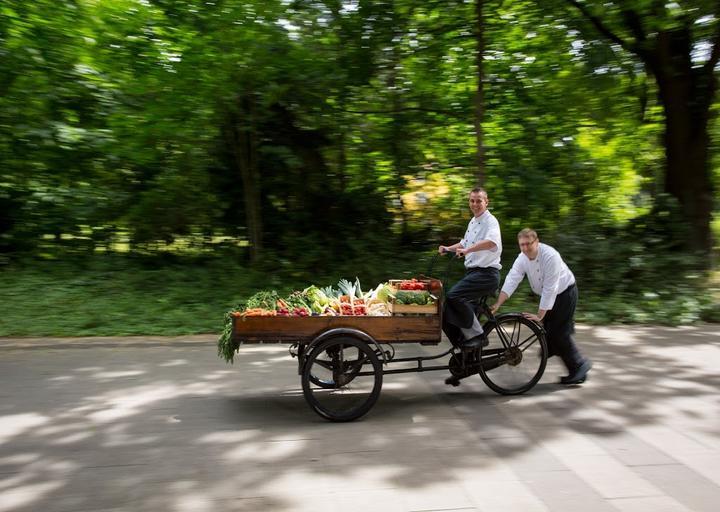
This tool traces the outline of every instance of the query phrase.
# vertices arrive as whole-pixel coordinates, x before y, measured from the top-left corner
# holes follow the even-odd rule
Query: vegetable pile
[[[414,279],[383,283],[364,293],[357,277],[353,283],[344,279],[340,280],[335,287],[331,286],[322,288],[312,285],[301,291],[294,291],[286,297],[280,297],[275,290],[265,290],[257,292],[244,302],[237,305],[225,314],[223,330],[218,341],[218,355],[231,363],[239,346],[238,342],[232,339],[233,318],[244,319],[248,317],[297,317],[320,316],[391,316],[390,303],[425,305],[434,304],[436,299],[428,290],[427,282]]]
[[[419,291],[428,289],[427,283],[414,278],[410,280],[402,280],[398,285],[398,290],[414,290]]]
[[[424,305],[433,304],[434,300],[428,291],[415,291],[399,290],[396,294],[396,303],[408,305]]]
[[[286,297],[280,298],[276,291],[261,291],[251,296],[244,304],[240,304],[228,313],[233,317],[264,316],[342,316],[362,316],[366,315],[379,316],[388,316],[390,312],[386,306],[391,294],[387,292],[383,294],[378,293],[387,285],[383,284],[363,294],[358,278],[352,283],[343,279],[334,287],[319,288],[313,285],[301,291],[294,291]]]

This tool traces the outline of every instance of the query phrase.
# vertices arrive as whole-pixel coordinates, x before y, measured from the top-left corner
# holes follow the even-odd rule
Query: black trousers
[[[473,268],[468,270],[463,278],[454,285],[446,295],[443,312],[443,330],[453,344],[460,344],[464,339],[461,328],[468,328],[472,326],[475,309],[472,303],[484,296],[496,294],[500,281],[500,270],[493,268]]]
[[[573,284],[564,291],[557,295],[553,308],[546,313],[543,322],[546,332],[548,351],[549,356],[559,355],[570,372],[572,372],[585,362],[575,342],[573,335],[575,331],[574,316],[578,298],[577,286]]]

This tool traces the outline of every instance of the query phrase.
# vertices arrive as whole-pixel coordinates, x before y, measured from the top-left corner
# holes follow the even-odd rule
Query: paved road
[[[233,367],[216,358],[213,337],[50,340],[0,340],[0,511],[304,511],[418,511],[443,510],[588,512],[601,511],[717,511],[720,500],[720,325],[678,329],[624,327],[579,329],[578,338],[595,363],[590,382],[568,389],[554,384],[562,369],[554,358],[540,384],[528,395],[517,397],[496,396],[475,376],[456,389],[443,385],[444,373],[387,375],[380,401],[365,419],[350,424],[332,424],[319,419],[304,403],[294,360],[287,356],[285,346],[244,346]]]

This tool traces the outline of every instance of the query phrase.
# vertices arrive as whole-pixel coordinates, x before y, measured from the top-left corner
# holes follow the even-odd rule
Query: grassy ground
[[[82,336],[147,334],[170,335],[219,332],[222,328],[224,312],[260,289],[276,289],[281,295],[314,284],[321,286],[334,285],[340,278],[353,279],[359,274],[345,270],[314,269],[302,272],[292,268],[248,269],[228,260],[140,261],[119,257],[109,256],[82,262],[38,261],[12,265],[0,270],[0,304],[4,304],[0,320],[0,336]],[[378,264],[360,274],[361,283],[367,288],[391,277],[407,277],[418,273],[415,262],[393,260],[394,268],[386,270]],[[347,267],[364,267],[360,263],[353,265],[348,262]]]
[[[354,279],[357,274],[366,289],[388,279],[409,277],[428,271],[428,256],[409,255],[404,259],[395,256],[389,260],[347,262],[335,269],[324,268],[299,271],[290,263],[270,268],[248,269],[230,260],[146,260],[109,256],[82,261],[35,261],[9,265],[0,270],[0,336],[88,336],[111,335],[173,335],[221,332],[224,312],[259,289],[275,289],[282,294],[314,284],[321,286],[335,284],[339,278]],[[701,320],[720,321],[719,296],[720,274],[715,274],[708,289],[710,294],[702,298],[693,293],[681,296],[606,297],[581,287],[578,320],[591,323],[632,322],[671,324],[692,323]],[[503,311],[536,311],[537,299],[532,296],[524,283],[505,307]],[[462,274],[462,265],[456,262],[450,266],[449,281],[453,282]],[[435,268],[433,275],[443,277],[448,269],[446,260]]]
[[[223,312],[246,290],[252,290],[262,283],[262,276],[252,271],[235,272],[233,268],[223,268],[217,262],[208,266],[172,266],[156,269],[124,263],[95,261],[89,267],[53,262],[43,262],[32,266],[3,270],[0,300],[4,305],[4,313],[0,319],[0,335],[22,335],[32,336],[47,335],[70,336],[154,334],[172,335],[216,331],[222,320]]]

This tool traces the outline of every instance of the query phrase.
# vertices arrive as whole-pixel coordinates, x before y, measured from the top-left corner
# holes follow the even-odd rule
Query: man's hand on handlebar
[[[454,249],[450,247],[441,245],[438,249],[438,253],[441,255],[448,254],[454,254],[459,258],[463,256],[466,252],[466,250],[461,247]]]

